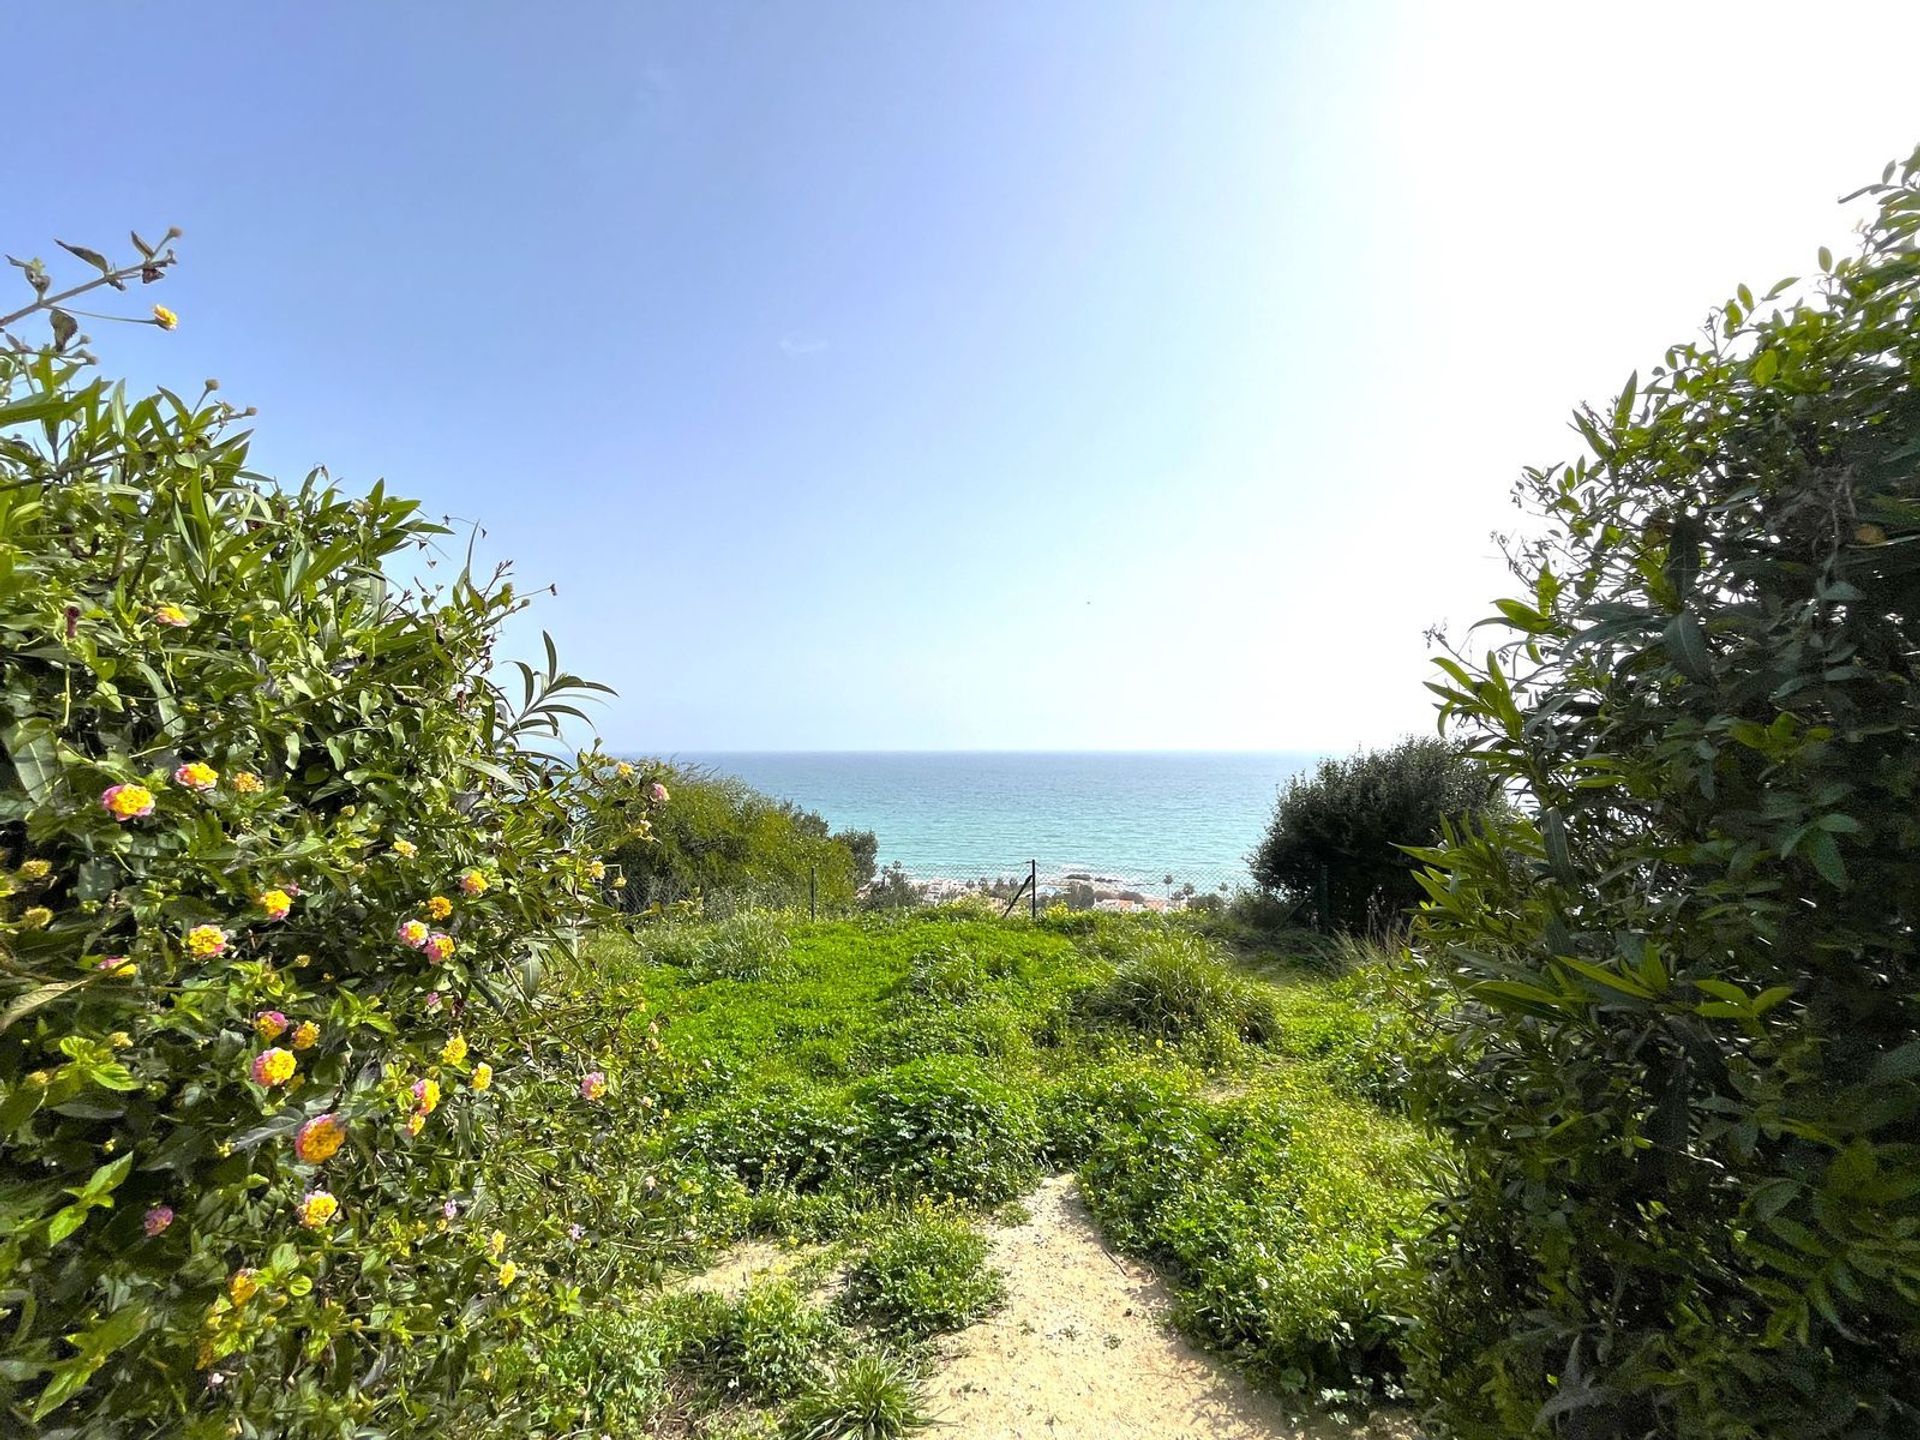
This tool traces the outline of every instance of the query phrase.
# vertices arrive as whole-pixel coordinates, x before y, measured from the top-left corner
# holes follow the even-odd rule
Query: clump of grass
[[[888,1334],[913,1341],[966,1327],[990,1311],[1003,1297],[1003,1278],[987,1262],[987,1243],[982,1235],[958,1218],[923,1213],[912,1215],[887,1231],[849,1268],[840,1304],[843,1312]]]
[[[723,978],[746,982],[782,978],[791,972],[789,935],[778,919],[767,911],[745,909],[707,928],[696,951],[693,968],[703,979]]]
[[[766,1280],[752,1285],[734,1301],[701,1290],[670,1296],[658,1310],[658,1325],[666,1338],[662,1348],[678,1368],[697,1377],[711,1390],[777,1400],[793,1395],[810,1382],[816,1356],[831,1345],[836,1333],[830,1317],[788,1280]]]
[[[856,1160],[861,1175],[878,1189],[900,1198],[964,1199],[989,1204],[1022,1191],[1036,1174],[1043,1138],[1033,1100],[1025,1088],[998,1079],[971,1057],[939,1054],[868,1077],[853,1088],[852,1098],[862,1120]]]
[[[848,1359],[801,1396],[790,1409],[785,1428],[789,1440],[890,1440],[922,1430],[930,1424],[917,1379],[905,1362],[879,1353],[861,1353]]]
[[[1195,1038],[1236,1039],[1263,1045],[1274,1036],[1278,1027],[1271,991],[1235,970],[1209,943],[1192,934],[1166,933],[1149,936],[1117,962],[1109,979],[1082,993],[1079,1012],[1094,1024],[1119,1025],[1148,1037],[1178,1042]]]

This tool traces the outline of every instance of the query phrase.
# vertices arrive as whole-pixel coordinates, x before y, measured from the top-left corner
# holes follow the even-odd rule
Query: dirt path
[[[1007,1303],[993,1317],[947,1340],[926,1383],[939,1434],[952,1440],[1290,1440],[1310,1436],[1408,1437],[1413,1431],[1396,1420],[1381,1416],[1363,1430],[1303,1426],[1291,1420],[1279,1401],[1253,1390],[1241,1377],[1180,1339],[1166,1320],[1172,1302],[1165,1285],[1149,1268],[1109,1252],[1084,1205],[1073,1177],[1060,1175],[1026,1198],[1029,1221],[991,1233],[992,1262],[1007,1275]]]

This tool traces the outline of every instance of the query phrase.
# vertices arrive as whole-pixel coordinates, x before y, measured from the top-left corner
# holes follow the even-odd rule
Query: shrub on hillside
[[[650,784],[658,780],[671,798],[652,818],[648,833],[605,842],[622,879],[621,904],[634,912],[698,901],[703,913],[719,919],[740,909],[804,909],[814,899],[823,910],[844,910],[853,904],[864,874],[872,871],[872,835],[847,832],[833,836],[821,816],[762,794],[739,779],[698,768],[646,762],[637,767]]]
[[[1298,914],[1326,928],[1356,934],[1393,927],[1421,898],[1416,862],[1400,847],[1433,845],[1448,821],[1481,816],[1500,808],[1496,781],[1477,761],[1441,739],[1409,739],[1385,750],[1322,760],[1312,774],[1293,777],[1281,794],[1267,832],[1248,861],[1258,885],[1296,905]]]
[[[349,499],[318,474],[284,488],[253,474],[236,413],[213,393],[128,398],[77,359],[77,321],[55,310],[52,345],[0,352],[0,1161],[0,1292],[9,1315],[0,1342],[0,1429],[12,1434],[302,1435],[425,1429],[498,1409],[487,1354],[548,1302],[518,1222],[484,1185],[486,1159],[521,1096],[573,1095],[578,1133],[592,1134],[593,1103],[579,1089],[599,1063],[562,1036],[523,1049],[522,1004],[590,911],[592,859],[577,846],[580,824],[605,804],[641,825],[648,801],[590,762],[578,772],[539,751],[576,682],[550,660],[516,707],[490,681],[501,623],[523,606],[501,573],[422,591],[396,579],[445,532],[382,487]],[[116,279],[165,268],[151,253]]]
[[[1447,1434],[1877,1437],[1920,1432],[1920,834],[1913,819],[1920,786],[1920,513],[1914,497],[1920,414],[1920,151],[1884,183],[1857,258],[1831,260],[1805,299],[1755,298],[1742,286],[1700,341],[1672,348],[1647,382],[1577,419],[1592,455],[1528,475],[1521,489],[1546,526],[1514,559],[1528,594],[1498,604],[1513,637],[1482,666],[1445,659],[1444,709],[1488,768],[1525,796],[1527,814],[1437,847],[1419,949],[1446,1052],[1416,1074],[1417,1112],[1452,1137],[1458,1155],[1417,1359]]]

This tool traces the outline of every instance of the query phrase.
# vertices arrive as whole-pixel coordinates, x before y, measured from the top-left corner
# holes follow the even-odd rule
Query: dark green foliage
[[[644,1345],[648,1340],[664,1364],[690,1376],[709,1392],[730,1396],[741,1394],[767,1402],[792,1396],[807,1385],[815,1372],[816,1358],[831,1346],[837,1333],[826,1311],[810,1303],[798,1287],[784,1280],[764,1280],[750,1286],[735,1299],[700,1290],[671,1294],[649,1314],[632,1339]]]
[[[902,1361],[874,1352],[853,1356],[798,1399],[789,1413],[784,1433],[792,1440],[889,1440],[920,1431],[932,1423],[924,1409],[920,1386],[911,1369]]]
[[[1312,775],[1294,777],[1280,795],[1270,827],[1250,859],[1253,876],[1264,889],[1293,903],[1302,918],[1351,935],[1393,927],[1421,898],[1414,861],[1399,847],[1433,845],[1446,821],[1483,814],[1498,807],[1496,784],[1485,769],[1442,740],[1409,739],[1385,750],[1322,760]]]
[[[910,877],[898,861],[886,866],[860,896],[861,908],[872,911],[885,911],[917,908],[926,903],[925,891],[921,885]]]
[[[699,899],[706,914],[723,916],[741,908],[807,908],[812,892],[823,910],[844,910],[853,904],[860,881],[861,853],[871,867],[871,835],[830,835],[822,817],[765,796],[738,779],[702,769],[653,763],[644,767],[646,774],[660,774],[672,797],[652,818],[650,836],[629,839],[608,854],[627,882],[619,896],[633,912]]]
[[[1419,951],[1445,1031],[1443,1055],[1417,1072],[1416,1109],[1458,1146],[1418,1365],[1449,1434],[1876,1437],[1920,1433],[1920,808],[1920,504],[1915,503],[1920,447],[1920,152],[1884,187],[1858,259],[1822,262],[1814,294],[1778,310],[1740,288],[1703,340],[1672,349],[1646,382],[1576,419],[1592,455],[1526,476],[1521,493],[1546,524],[1543,538],[1513,557],[1529,594],[1498,604],[1511,638],[1481,666],[1446,659],[1438,692],[1486,766],[1524,796],[1528,813],[1438,849]]]
[[[847,1314],[892,1335],[915,1341],[962,1328],[981,1318],[1001,1299],[1002,1277],[988,1265],[986,1239],[962,1219],[934,1214],[914,1214],[885,1232],[849,1270],[840,1304]]]

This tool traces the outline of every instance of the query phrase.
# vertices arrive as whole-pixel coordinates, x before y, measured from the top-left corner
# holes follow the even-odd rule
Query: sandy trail
[[[1022,1224],[991,1232],[992,1262],[1007,1275],[1007,1302],[994,1316],[945,1341],[927,1381],[931,1409],[941,1423],[934,1433],[956,1440],[1301,1440],[1305,1437],[1410,1437],[1414,1432],[1398,1417],[1378,1416],[1366,1427],[1350,1429],[1293,1420],[1278,1400],[1254,1390],[1237,1373],[1188,1344],[1170,1328],[1168,1287],[1148,1268],[1107,1249],[1070,1175],[1049,1179],[1024,1201],[1032,1217]]]

